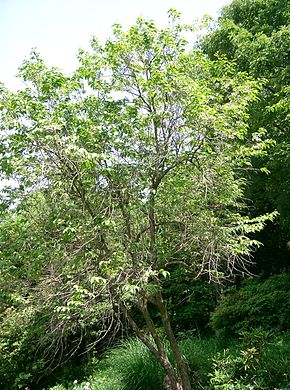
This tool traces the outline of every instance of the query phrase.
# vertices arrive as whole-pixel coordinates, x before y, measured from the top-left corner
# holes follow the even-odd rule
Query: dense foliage
[[[289,295],[290,275],[282,273],[278,275],[273,276],[262,282],[258,279],[247,280],[244,284],[242,288],[233,287],[227,290],[225,294],[220,301],[212,315],[211,325],[219,332],[225,332],[226,336],[233,335],[237,335],[241,332],[260,327],[266,330],[275,330],[279,332],[289,331],[290,304]]]
[[[208,280],[194,280],[191,274],[182,270],[177,270],[172,272],[170,278],[167,279],[163,285],[164,296],[167,297],[168,307],[171,317],[173,327],[179,336],[190,333],[197,334],[205,334],[212,331],[208,326],[210,319],[210,315],[216,306],[220,288],[214,284],[208,282]]]
[[[253,104],[250,112],[249,125],[250,131],[255,132],[257,128],[264,127],[275,142],[266,157],[253,159],[254,167],[258,168],[265,167],[264,173],[259,169],[252,171],[251,179],[246,195],[250,198],[251,214],[256,215],[269,210],[277,209],[280,214],[278,219],[273,224],[269,224],[263,232],[257,236],[265,245],[257,252],[256,258],[258,265],[254,272],[263,272],[268,275],[274,272],[278,272],[289,264],[290,255],[288,245],[290,220],[289,206],[290,190],[289,173],[290,169],[289,128],[289,92],[290,72],[289,49],[290,31],[289,26],[290,14],[288,0],[234,0],[230,5],[224,8],[218,22],[218,26],[203,39],[202,46],[212,59],[218,53],[226,55],[229,59],[234,60],[240,70],[246,71],[257,79],[264,79],[264,85],[260,100]]]

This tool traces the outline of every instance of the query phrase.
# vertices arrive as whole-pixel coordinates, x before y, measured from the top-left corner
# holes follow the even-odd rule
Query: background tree
[[[92,39],[92,52],[79,52],[80,67],[70,79],[55,69],[48,69],[36,53],[20,67],[20,75],[28,87],[14,94],[2,89],[1,103],[2,137],[2,174],[18,184],[10,201],[12,218],[21,218],[23,211],[30,221],[36,219],[40,242],[39,247],[25,243],[32,257],[35,250],[39,250],[40,268],[35,297],[44,304],[50,316],[48,326],[61,337],[55,338],[56,351],[61,351],[67,331],[85,327],[98,312],[106,319],[96,337],[100,338],[123,317],[164,368],[171,389],[191,390],[191,377],[177,344],[161,289],[162,282],[173,268],[181,267],[197,278],[205,273],[212,281],[220,281],[247,267],[250,252],[259,242],[248,238],[249,234],[261,229],[268,216],[251,219],[241,215],[245,209],[243,198],[244,174],[253,156],[263,154],[268,142],[262,142],[263,132],[256,132],[248,137],[248,104],[257,98],[259,85],[222,57],[211,61],[199,50],[188,50],[176,11],[170,11],[170,27],[158,30],[152,21],[140,19],[125,33],[118,24],[114,28],[114,37],[101,46],[96,39]],[[155,307],[162,321],[163,335],[158,332],[149,310],[149,303]],[[138,308],[146,325],[146,332],[135,322],[133,307]],[[175,360],[170,361],[164,345],[164,337],[169,344]],[[25,256],[21,247],[15,251],[23,263]],[[7,237],[5,244],[10,248],[11,243]]]
[[[264,127],[275,141],[268,156],[263,158],[253,159],[254,168],[259,168],[251,174],[251,183],[247,190],[247,195],[251,200],[251,215],[258,215],[266,211],[277,209],[281,215],[273,224],[268,224],[266,229],[256,237],[264,244],[254,257],[258,264],[256,271],[263,271],[267,274],[278,271],[289,264],[289,247],[288,249],[290,219],[289,206],[290,189],[289,174],[290,169],[289,150],[289,82],[290,78],[289,55],[289,41],[290,37],[289,22],[290,18],[288,2],[284,0],[234,0],[231,4],[223,9],[217,25],[213,29],[202,41],[202,47],[211,58],[215,58],[215,53],[225,54],[230,60],[235,60],[239,69],[247,72],[257,79],[264,79],[265,81],[260,100],[251,105],[249,125],[250,131],[255,132],[257,128]],[[258,169],[264,166],[267,170],[268,175]]]

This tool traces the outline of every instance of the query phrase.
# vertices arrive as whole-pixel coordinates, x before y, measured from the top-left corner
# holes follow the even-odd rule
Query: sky
[[[190,23],[197,17],[207,14],[216,17],[220,8],[226,4],[230,4],[230,0],[0,0],[0,51],[1,55],[0,68],[0,80],[10,89],[15,90],[21,87],[20,80],[16,79],[17,70],[24,59],[28,57],[32,48],[36,48],[48,66],[55,66],[70,74],[77,66],[76,54],[80,48],[88,49],[90,39],[94,36],[98,37],[101,41],[110,36],[112,24],[119,22],[126,28],[133,24],[139,16],[149,17],[161,26],[166,24],[168,10],[173,7],[182,13],[182,20],[186,23]]]

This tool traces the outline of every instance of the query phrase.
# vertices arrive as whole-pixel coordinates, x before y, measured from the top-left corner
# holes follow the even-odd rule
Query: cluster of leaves
[[[1,314],[0,325],[1,323],[0,338],[0,347],[1,351],[0,362],[0,386],[4,389],[8,388],[15,389],[22,388],[33,379],[37,378],[44,368],[44,361],[40,358],[35,360],[37,349],[37,343],[35,342],[38,337],[38,331],[43,332],[40,324],[34,324],[35,315],[33,306],[27,303],[22,307],[8,308]]]
[[[0,321],[1,325],[0,338],[1,350],[0,367],[1,387],[11,389],[34,383],[38,380],[43,383],[58,366],[69,360],[76,351],[83,352],[89,344],[104,335],[99,323],[106,323],[107,332],[104,338],[104,344],[108,343],[111,336],[110,324],[107,320],[107,305],[100,306],[93,300],[91,295],[94,288],[90,271],[91,265],[88,259],[73,265],[68,262],[65,251],[67,247],[74,245],[72,231],[77,220],[80,229],[79,215],[69,207],[69,199],[66,199],[66,206],[52,201],[47,193],[35,192],[27,198],[17,208],[2,215],[0,230],[2,240],[1,251],[1,274]],[[81,267],[87,267],[86,272],[81,272]]]

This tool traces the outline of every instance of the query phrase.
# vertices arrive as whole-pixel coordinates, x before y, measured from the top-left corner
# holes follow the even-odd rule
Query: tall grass
[[[208,375],[212,368],[212,361],[215,355],[219,352],[226,348],[234,349],[234,345],[231,340],[227,340],[213,337],[209,338],[191,337],[180,340],[179,344],[181,351],[189,366],[192,374],[193,383],[194,382],[198,383],[196,384],[204,385],[208,383]]]
[[[161,388],[163,377],[163,371],[160,365],[141,341],[137,339],[132,339],[121,342],[118,347],[110,351],[110,352],[106,359],[106,364],[113,369],[112,375],[115,375],[119,380],[119,385],[118,389],[143,390],[157,390]],[[112,388],[107,387],[108,390]]]
[[[288,333],[283,336],[272,341],[264,350],[261,357],[261,375],[264,381],[269,387],[274,389],[278,388],[284,390],[290,390],[290,334]]]

